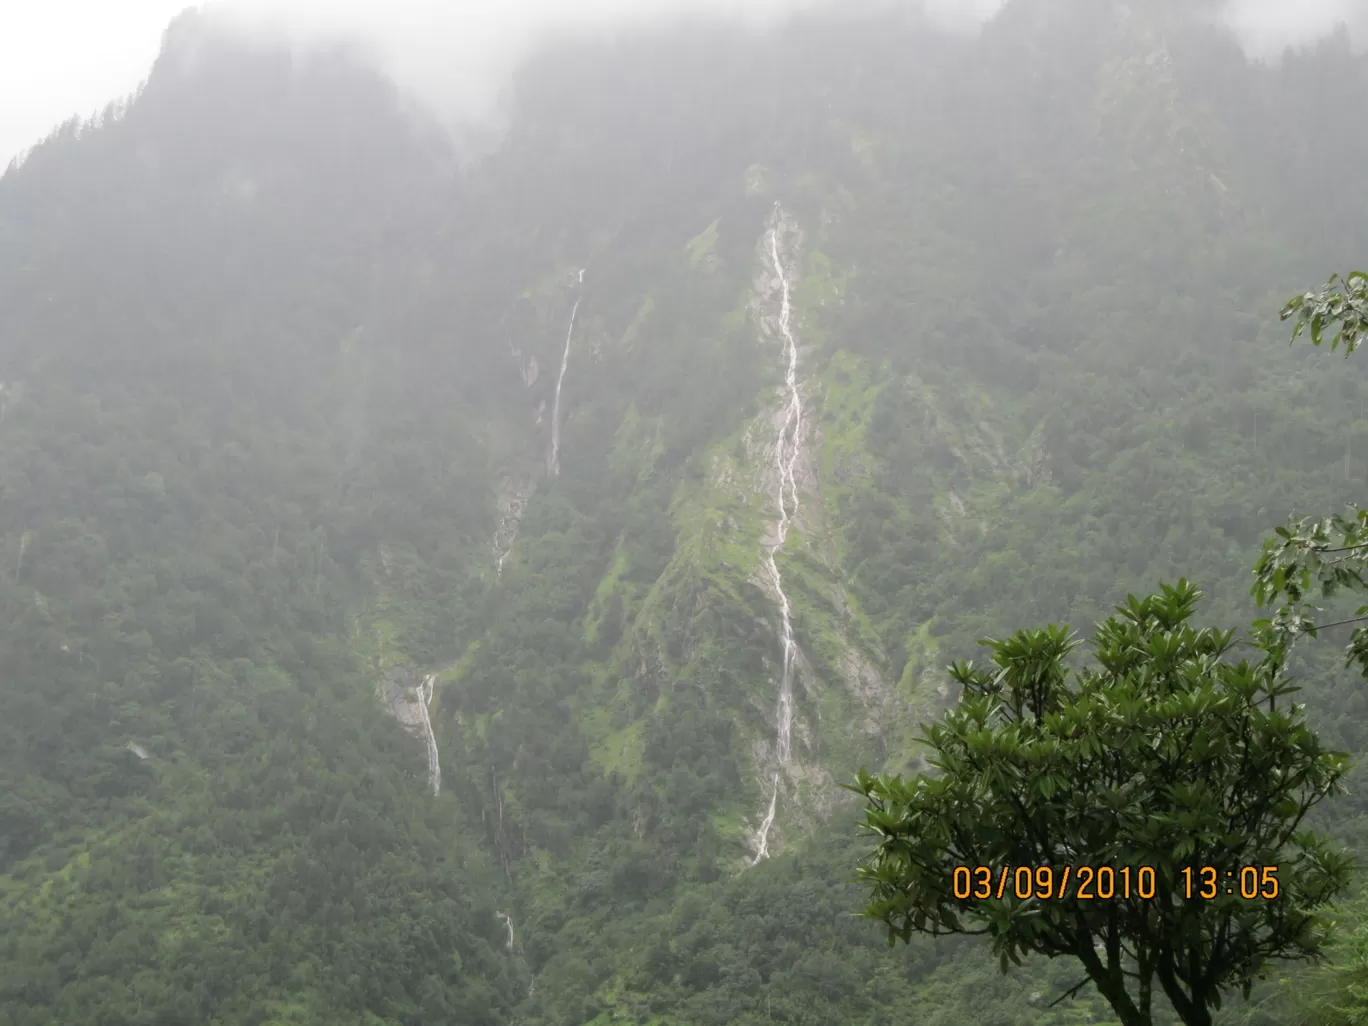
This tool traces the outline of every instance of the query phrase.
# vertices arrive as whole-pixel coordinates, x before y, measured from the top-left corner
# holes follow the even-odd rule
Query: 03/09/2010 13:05
[[[1013,897],[1019,900],[1062,900],[1071,897],[1076,900],[1153,899],[1158,893],[1158,873],[1154,866],[1066,866],[1059,869],[1048,866],[1004,866],[996,870],[989,866],[958,865],[952,871],[953,895],[958,900]],[[1223,870],[1213,866],[1186,866],[1178,871],[1172,893],[1185,899],[1213,900],[1223,894],[1250,900],[1258,899],[1273,900],[1280,896],[1277,866],[1265,865]]]

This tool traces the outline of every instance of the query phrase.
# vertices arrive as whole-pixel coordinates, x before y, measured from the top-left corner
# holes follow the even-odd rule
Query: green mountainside
[[[543,50],[518,72],[504,136],[490,151],[461,156],[404,98],[345,49],[304,55],[227,36],[200,14],[178,18],[146,86],[124,110],[62,128],[0,179],[0,1022],[20,1026],[578,1024],[1055,1024],[1111,1021],[1096,994],[1050,1004],[1077,981],[1068,966],[1040,963],[1001,977],[980,947],[954,940],[893,951],[858,910],[853,797],[836,786],[858,771],[915,771],[918,725],[954,699],[943,665],[1022,625],[1064,621],[1084,630],[1127,594],[1185,575],[1201,584],[1213,623],[1249,619],[1249,571],[1261,536],[1290,513],[1339,508],[1361,495],[1368,473],[1363,365],[1288,346],[1275,314],[1283,297],[1368,253],[1368,202],[1342,176],[1368,162],[1368,136],[1343,130],[1337,103],[1368,86],[1368,65],[1339,37],[1273,68],[1248,63],[1233,42],[1184,5],[1014,0],[977,40],[944,36],[909,14],[807,15],[761,30],[698,21]],[[1335,746],[1368,752],[1368,700],[1330,652],[1312,650],[1301,667],[1314,723]],[[1368,843],[1368,809],[1354,786],[1325,824],[1348,845]],[[1279,1022],[1267,993],[1225,1021]],[[784,603],[796,648],[785,715]]]

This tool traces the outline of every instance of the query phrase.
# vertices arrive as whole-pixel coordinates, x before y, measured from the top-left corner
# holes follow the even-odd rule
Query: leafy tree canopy
[[[1348,664],[1357,664],[1368,677],[1368,605],[1357,608],[1352,616],[1329,623],[1318,622],[1322,608],[1311,603],[1313,595],[1328,600],[1340,592],[1368,592],[1368,512],[1352,507],[1350,515],[1292,518],[1267,541],[1255,569],[1254,596],[1262,606],[1279,605],[1273,616],[1257,623],[1266,644],[1286,651],[1300,636],[1316,637],[1319,630],[1329,627],[1356,625],[1347,649]],[[1368,337],[1368,272],[1354,271],[1342,278],[1334,274],[1324,288],[1290,299],[1282,313],[1283,320],[1295,320],[1293,342],[1305,334],[1318,347],[1328,337],[1332,352],[1343,342],[1346,358]]]
[[[1368,272],[1354,270],[1341,279],[1336,273],[1323,288],[1293,298],[1285,306],[1281,314],[1283,321],[1294,320],[1293,342],[1308,332],[1312,343],[1319,347],[1326,337],[1330,338],[1332,352],[1343,342],[1346,357],[1354,352],[1368,334]]]
[[[873,893],[866,914],[888,924],[891,943],[918,933],[987,933],[1005,968],[1028,953],[1077,958],[1086,974],[1127,1026],[1151,1023],[1156,981],[1184,1024],[1209,1024],[1225,990],[1248,989],[1274,959],[1314,959],[1326,939],[1325,905],[1349,884],[1350,860],[1302,825],[1307,812],[1340,789],[1348,757],[1327,749],[1305,722],[1279,648],[1261,649],[1257,660],[1234,659],[1235,632],[1192,625],[1200,593],[1186,580],[1142,599],[1133,596],[1094,631],[1089,666],[1071,666],[1079,642],[1064,628],[1052,626],[985,643],[992,653],[992,668],[956,663],[950,674],[964,689],[960,703],[924,732],[934,771],[909,781],[860,774],[855,788],[867,801],[866,826],[879,840],[859,875]],[[1080,867],[1110,867],[1116,874],[1114,898],[1098,898],[1099,874],[1080,873]],[[1200,867],[1216,868],[1216,896],[1206,899],[1184,870],[1201,877]],[[1240,873],[1254,866],[1261,886],[1254,900],[1240,896]],[[976,867],[990,868],[991,893],[979,898]],[[1091,874],[1093,899],[1080,896],[1080,885]]]

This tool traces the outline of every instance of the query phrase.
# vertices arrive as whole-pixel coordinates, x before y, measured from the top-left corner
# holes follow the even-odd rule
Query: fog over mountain
[[[1368,3],[1360,0],[1228,0],[1221,16],[1235,30],[1247,52],[1252,56],[1263,58],[1276,58],[1288,47],[1295,47],[1313,43],[1340,26],[1348,26],[1356,47],[1360,49],[1368,42]]]
[[[807,10],[923,9],[942,30],[973,33],[1002,9],[1005,0],[796,0],[515,0],[510,2],[411,0],[379,5],[371,0],[220,0],[225,19],[244,31],[286,34],[298,43],[339,38],[365,41],[387,72],[415,95],[448,116],[482,118],[496,107],[498,96],[517,64],[549,36],[609,33],[655,20],[694,16],[721,16],[758,24]],[[1285,48],[1312,44],[1345,23],[1359,27],[1355,42],[1362,40],[1368,5],[1364,0],[1225,0],[1218,17],[1235,32],[1249,56],[1276,59]]]
[[[484,120],[497,109],[500,94],[518,65],[540,45],[559,37],[602,37],[661,21],[707,17],[723,18],[756,27],[808,10],[866,11],[882,8],[923,9],[943,30],[972,32],[1001,8],[1003,0],[842,0],[711,0],[516,0],[507,4],[477,0],[450,4],[437,0],[406,0],[393,4],[378,4],[368,0],[289,0],[224,0],[205,9],[215,10],[226,25],[262,38],[283,34],[301,46],[344,40],[361,43],[400,85],[446,118]]]
[[[448,117],[484,117],[497,106],[498,95],[517,63],[550,34],[608,31],[656,18],[703,14],[763,21],[823,5],[832,7],[831,0],[528,0],[443,2],[439,0],[340,0],[218,0],[226,22],[261,36],[286,34],[300,46],[340,37],[364,42],[401,85]],[[163,26],[179,5],[161,0],[137,0],[115,6],[86,0],[67,0],[61,3],[25,6],[6,15],[6,31],[0,35],[0,167],[66,117],[90,114],[134,90],[145,75]],[[1312,43],[1344,22],[1354,27],[1357,46],[1368,36],[1368,5],[1361,0],[1225,0],[1219,16],[1235,31],[1251,57],[1278,58],[1285,47]],[[943,28],[971,32],[1001,9],[1003,0],[866,0],[865,5],[922,6]]]

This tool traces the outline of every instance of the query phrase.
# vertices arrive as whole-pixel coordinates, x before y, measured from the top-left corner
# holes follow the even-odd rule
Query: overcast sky
[[[583,26],[594,28],[659,12],[705,10],[764,18],[820,0],[228,0],[255,23],[268,22],[302,36],[326,31],[370,38],[391,68],[401,69],[418,89],[459,88],[473,109],[485,106],[512,64],[525,52],[539,30]],[[88,115],[137,88],[151,66],[167,22],[190,0],[3,0],[8,9],[0,14],[0,166],[73,114]],[[1228,20],[1239,30],[1250,52],[1275,55],[1285,44],[1311,41],[1337,22],[1357,18],[1368,33],[1368,0],[1228,0]],[[969,28],[994,14],[1004,0],[922,0],[945,22]]]

